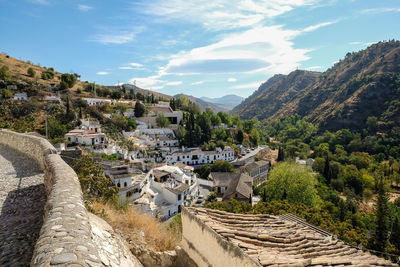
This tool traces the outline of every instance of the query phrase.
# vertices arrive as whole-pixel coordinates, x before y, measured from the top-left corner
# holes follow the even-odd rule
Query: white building
[[[92,98],[83,98],[83,100],[85,100],[89,106],[93,106],[98,105],[107,104],[105,103],[111,104],[112,101],[109,99]]]
[[[121,162],[109,161],[100,162],[104,168],[104,175],[108,178],[112,179],[113,184],[119,188],[119,195],[120,199],[133,201],[141,197],[146,192],[148,188],[150,183],[148,175],[143,174],[140,170],[136,169],[129,168],[129,165],[125,164],[121,164]]]
[[[105,134],[103,133],[97,133],[91,130],[78,129],[74,129],[69,132],[65,135],[65,139],[66,139],[72,143],[84,145],[96,145],[105,144],[108,142]]]
[[[13,100],[16,101],[27,101],[28,99],[27,94],[25,93],[16,93],[14,96]]]
[[[168,166],[178,162],[184,164],[193,166],[194,165],[211,164],[218,160],[225,160],[230,162],[234,160],[235,154],[234,156],[234,151],[230,146],[225,146],[224,150],[218,147],[215,151],[203,151],[199,149],[189,149],[182,151],[175,152],[167,156],[166,159]]]
[[[84,119],[81,119],[81,128],[85,130],[93,131],[96,133],[101,133],[101,125],[99,121],[95,119],[86,118],[82,118]]]
[[[152,169],[148,174],[150,183],[149,187],[142,197],[135,202],[143,211],[161,219],[166,219],[181,211],[182,206],[186,205],[190,205],[192,200],[199,194],[198,188],[199,184],[196,176],[193,172],[193,168],[189,166],[186,166],[182,168],[177,166],[167,166],[163,166]]]

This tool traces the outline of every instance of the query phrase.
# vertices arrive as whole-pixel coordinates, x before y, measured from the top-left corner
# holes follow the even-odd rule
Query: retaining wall
[[[120,259],[114,259],[115,255],[107,255],[104,250],[109,251],[111,246],[116,246],[125,247],[121,242],[112,243],[108,242],[107,237],[103,239],[104,244],[99,244],[97,237],[102,237],[105,232],[97,231],[93,231],[87,210],[84,205],[82,193],[78,178],[76,174],[71,167],[66,164],[56,153],[56,149],[45,139],[33,135],[16,133],[8,130],[0,130],[0,143],[10,147],[25,154],[36,161],[45,173],[45,184],[47,199],[44,212],[44,219],[40,234],[36,244],[31,262],[31,266],[46,266],[55,265],[62,266],[66,265],[71,266],[107,266],[112,263],[118,266],[122,264],[126,266],[141,266],[140,262],[135,262],[135,258],[130,255],[123,254]]]

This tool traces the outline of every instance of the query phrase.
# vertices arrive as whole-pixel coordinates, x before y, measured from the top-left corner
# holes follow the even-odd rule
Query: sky
[[[247,97],[274,74],[287,74],[296,69],[325,71],[348,52],[358,51],[378,41],[400,38],[400,0],[211,0],[117,0],[113,1],[95,0],[0,0],[0,52],[47,67],[54,67],[57,71],[79,73],[82,80],[105,85],[114,85],[120,83],[131,83],[143,88],[171,95],[183,93],[195,96],[219,97],[230,93]]]

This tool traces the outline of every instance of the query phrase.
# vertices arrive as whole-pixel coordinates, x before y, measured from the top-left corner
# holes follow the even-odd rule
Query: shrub
[[[113,207],[109,204],[105,204],[97,201],[91,205],[90,209],[96,214],[102,217],[115,229],[120,230],[127,239],[135,243],[143,243],[142,237],[147,245],[151,248],[157,251],[163,251],[172,250],[175,248],[179,241],[181,234],[179,234],[179,220],[178,216],[175,216],[172,221],[170,227],[167,227],[156,219],[148,215],[143,214],[133,208],[128,206],[126,209],[119,210]]]
[[[34,70],[32,67],[29,67],[27,71],[28,76],[31,77],[35,77],[36,72]]]
[[[65,73],[61,75],[61,82],[66,84],[68,88],[72,88],[75,84],[77,81],[77,79],[76,75],[67,73]]]

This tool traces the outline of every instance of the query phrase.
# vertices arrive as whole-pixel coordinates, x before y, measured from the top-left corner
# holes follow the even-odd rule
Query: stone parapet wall
[[[252,267],[250,266],[259,267],[262,266],[246,254],[236,245],[223,238],[210,227],[190,212],[187,208],[183,208],[181,213],[183,230],[182,235],[182,247],[191,259],[200,267],[208,267],[212,266],[225,267],[241,266]]]
[[[110,250],[109,245],[105,244],[104,247],[100,247],[95,237],[100,234],[93,232],[89,215],[84,205],[82,192],[77,175],[56,153],[56,149],[45,139],[33,135],[16,133],[8,130],[0,130],[0,143],[25,154],[32,159],[36,160],[45,173],[45,179],[44,183],[46,188],[47,200],[45,207],[43,224],[35,248],[31,262],[31,266],[69,265],[80,266],[107,266],[112,263],[115,265],[134,266],[142,266],[130,255],[120,257],[124,259],[123,265],[119,259],[108,258],[103,249]],[[113,242],[121,247],[125,246],[120,242]]]

